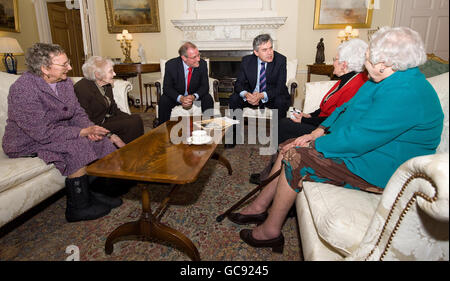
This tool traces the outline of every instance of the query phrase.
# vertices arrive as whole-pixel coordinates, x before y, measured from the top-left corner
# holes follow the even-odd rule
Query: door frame
[[[94,0],[66,0],[66,5],[73,6],[80,9],[80,13],[82,26],[82,30],[83,46],[86,59],[93,55],[99,55],[99,47],[97,37],[91,31],[96,31],[96,21],[95,12],[96,12]],[[47,2],[64,2],[61,0],[33,0],[35,8],[37,24],[40,42],[47,43],[53,43],[51,33],[47,7]]]

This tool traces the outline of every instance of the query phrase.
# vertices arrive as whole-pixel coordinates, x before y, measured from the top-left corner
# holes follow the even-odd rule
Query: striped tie
[[[263,62],[261,62],[260,77],[260,92],[262,92],[266,91],[266,78],[265,63]]]

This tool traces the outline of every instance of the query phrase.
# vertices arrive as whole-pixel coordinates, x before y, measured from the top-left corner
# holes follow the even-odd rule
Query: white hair
[[[419,34],[415,31],[407,27],[383,27],[372,35],[369,48],[370,54],[369,60],[372,64],[383,63],[387,66],[392,66],[393,70],[399,70],[401,71],[418,66],[425,63],[427,58],[424,44]]]
[[[92,56],[83,64],[82,69],[83,74],[85,78],[89,80],[94,81],[98,79],[103,79],[106,74],[105,71],[107,66],[111,66],[111,67],[115,64],[112,60],[98,56]]]
[[[346,62],[349,72],[353,71],[358,72],[362,72],[364,68],[365,58],[365,54],[368,47],[367,43],[360,39],[352,39],[342,43],[338,46],[337,53],[339,57],[339,62]]]

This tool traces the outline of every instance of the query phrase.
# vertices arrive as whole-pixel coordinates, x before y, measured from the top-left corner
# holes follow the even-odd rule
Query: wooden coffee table
[[[87,167],[87,174],[95,176],[136,180],[142,182],[171,183],[171,189],[168,195],[153,214],[150,207],[150,196],[146,185],[142,185],[142,213],[139,220],[123,224],[114,230],[108,237],[105,244],[105,254],[112,254],[114,243],[128,236],[138,237],[146,241],[155,238],[172,243],[180,247],[191,259],[196,261],[200,260],[199,252],[190,239],[178,231],[161,223],[161,217],[167,207],[171,195],[182,185],[196,181],[200,172],[210,158],[216,159],[226,166],[230,175],[232,171],[231,166],[225,158],[215,152],[217,145],[216,143],[202,145],[174,144],[170,141],[171,128],[179,122],[168,121],[118,150],[93,163]],[[220,134],[223,138],[223,130]]]

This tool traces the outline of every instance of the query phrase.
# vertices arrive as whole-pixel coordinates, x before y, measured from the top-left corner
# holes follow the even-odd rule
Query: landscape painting
[[[160,32],[158,4],[158,0],[135,0],[131,1],[127,0],[105,0],[106,12],[107,13],[108,29],[110,33],[121,33],[123,29],[127,29],[131,33],[156,32]]]

